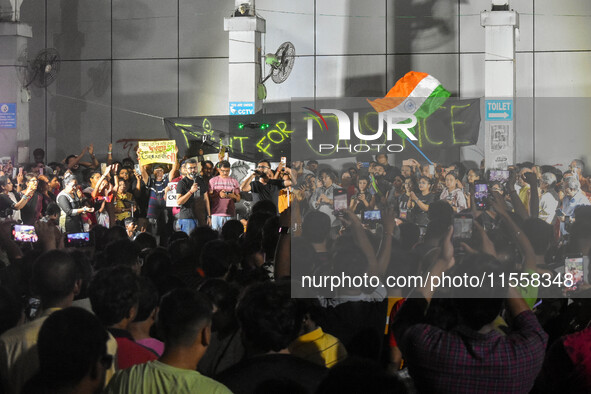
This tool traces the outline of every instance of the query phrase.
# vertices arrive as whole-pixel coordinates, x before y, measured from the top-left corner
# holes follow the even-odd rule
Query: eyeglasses
[[[258,169],[268,169],[271,167],[263,166],[257,166]]]

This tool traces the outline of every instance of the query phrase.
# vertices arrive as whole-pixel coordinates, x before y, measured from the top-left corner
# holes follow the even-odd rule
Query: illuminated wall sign
[[[232,115],[254,115],[255,113],[255,102],[230,102],[229,105],[229,114]]]
[[[242,160],[254,161],[262,159],[277,160],[282,156],[303,160],[329,158],[351,157],[358,153],[401,152],[411,146],[410,141],[423,152],[471,145],[477,142],[480,123],[480,99],[462,100],[449,98],[446,102],[431,114],[428,118],[408,119],[415,127],[393,128],[383,120],[383,132],[379,133],[381,116],[364,100],[357,105],[342,110],[350,121],[352,131],[347,139],[339,139],[339,117],[333,112],[322,113],[322,119],[312,110],[315,103],[317,108],[338,108],[333,99],[328,105],[320,105],[318,101],[314,103],[293,103],[294,111],[286,113],[222,116],[171,118],[163,120],[170,139],[175,139],[181,155],[188,149],[209,149],[210,153],[218,150],[221,145],[227,146],[230,156]],[[417,153],[414,147],[408,149],[409,157],[416,157]],[[414,141],[408,139],[409,132],[415,137]],[[310,131],[314,137],[308,139]]]

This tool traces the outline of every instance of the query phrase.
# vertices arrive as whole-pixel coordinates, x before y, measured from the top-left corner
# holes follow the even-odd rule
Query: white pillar
[[[485,29],[485,164],[487,168],[505,169],[509,165],[514,164],[516,159],[515,154],[515,94],[516,90],[515,75],[515,42],[516,30],[519,26],[519,16],[517,12],[508,9],[508,2],[504,10],[485,11],[481,13],[481,24]]]
[[[8,156],[20,163],[29,162],[29,106],[30,94],[28,90],[23,87],[23,83],[18,76],[25,64],[20,64],[18,59],[27,49],[28,41],[32,36],[32,28],[28,25],[22,23],[8,22],[0,22],[0,157]],[[19,156],[14,157],[17,151]]]
[[[254,114],[262,108],[262,101],[257,98],[257,87],[261,77],[261,34],[266,32],[266,24],[264,19],[254,15],[254,0],[248,1],[236,0],[237,9],[234,17],[224,18],[224,30],[229,31],[229,82],[228,91],[229,115]],[[248,4],[249,10],[244,15],[240,15],[238,8],[239,3]]]

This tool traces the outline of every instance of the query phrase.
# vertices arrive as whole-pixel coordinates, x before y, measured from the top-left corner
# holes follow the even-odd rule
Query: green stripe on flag
[[[429,117],[430,115],[442,106],[451,95],[451,93],[444,88],[443,85],[439,85],[430,95],[425,101],[417,110],[414,114],[418,122],[422,119]],[[407,136],[400,130],[396,129],[396,133],[404,140]],[[414,127],[409,129],[409,131],[416,135],[415,129]],[[408,119],[400,123],[402,124],[411,122],[411,119]]]

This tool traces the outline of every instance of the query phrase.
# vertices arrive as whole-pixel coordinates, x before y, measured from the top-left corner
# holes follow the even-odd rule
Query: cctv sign
[[[229,114],[232,115],[250,115],[255,114],[255,102],[249,102],[251,101],[247,102],[230,102],[229,105]]]

